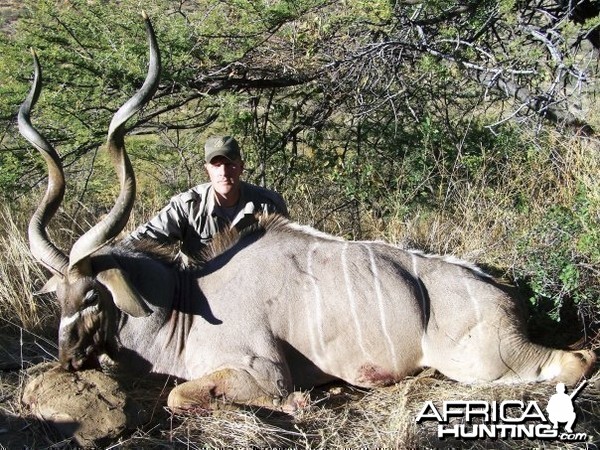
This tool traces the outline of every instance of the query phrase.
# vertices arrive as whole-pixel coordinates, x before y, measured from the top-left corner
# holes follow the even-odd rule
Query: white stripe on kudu
[[[349,272],[347,256],[347,251],[349,246],[349,242],[344,242],[342,247],[341,256],[341,262],[348,301],[350,311],[355,324],[357,341],[364,355],[368,357],[369,355],[365,347],[364,347],[362,330],[357,311],[356,298],[354,293],[352,280]]]
[[[75,322],[81,318],[98,311],[99,307],[97,303],[88,307],[82,310],[77,312],[70,316],[61,318],[59,326],[59,330],[70,325]]]
[[[373,277],[373,284],[375,291],[375,296],[379,310],[381,325],[381,329],[384,335],[390,355],[392,361],[397,372],[399,370],[398,365],[398,359],[396,353],[394,344],[388,330],[388,325],[386,321],[385,306],[383,302],[383,296],[381,286],[381,282],[375,258],[372,250],[372,246],[368,245],[363,245],[367,250],[369,254],[370,266]]]
[[[70,316],[61,318],[60,322],[59,329],[62,329],[70,325],[76,321],[80,318],[81,313],[79,311]]]
[[[465,276],[464,280],[464,284],[469,298],[473,306],[473,310],[475,314],[476,318],[476,324],[482,324],[482,313],[480,304],[481,298],[477,298],[472,291],[471,286],[471,279]],[[483,340],[484,336],[482,336],[483,331],[481,327],[477,326],[479,327],[475,327],[478,331],[479,336],[476,338],[481,341]]]
[[[319,282],[313,270],[313,255],[315,255],[319,246],[319,242],[315,242],[311,247],[308,253],[307,260],[307,272],[311,282],[315,307],[307,311],[308,316],[315,314],[314,326],[307,326],[310,330],[310,336],[312,353],[321,360],[323,355],[325,354],[325,345],[323,335],[323,321],[322,302],[323,298]],[[317,349],[316,340],[318,338],[319,349]],[[315,338],[315,330],[318,336]],[[313,321],[308,320],[309,323]]]

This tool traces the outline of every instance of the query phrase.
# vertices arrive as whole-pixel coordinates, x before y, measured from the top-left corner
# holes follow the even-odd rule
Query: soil
[[[147,419],[147,415],[139,404],[127,396],[117,380],[99,370],[91,370],[76,372],[63,371],[56,363],[43,363],[30,369],[31,378],[25,387],[22,400],[37,417],[56,429],[64,438],[71,438],[81,447],[100,447],[111,442],[128,430],[137,428]]]

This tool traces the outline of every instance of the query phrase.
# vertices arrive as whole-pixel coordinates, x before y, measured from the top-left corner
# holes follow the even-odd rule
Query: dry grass
[[[450,180],[440,199],[440,205],[436,210],[411,211],[409,218],[393,217],[383,225],[370,223],[370,216],[364,216],[367,221],[364,227],[373,237],[386,239],[392,242],[411,244],[438,253],[451,253],[490,264],[498,263],[501,259],[505,265],[508,257],[515,256],[516,240],[521,233],[531,229],[532,224],[542,220],[550,207],[558,205],[571,206],[581,187],[585,188],[590,199],[591,213],[600,219],[600,187],[596,177],[600,170],[599,139],[582,139],[574,137],[569,140],[556,136],[552,150],[541,148],[535,150],[540,153],[526,163],[507,161],[491,170],[482,170],[470,178]],[[516,204],[519,195],[527,195],[527,205],[520,211]],[[402,207],[409,199],[399,197],[396,201],[398,211],[403,211]],[[492,179],[498,170],[502,170],[501,179]],[[536,141],[532,137],[532,146]]]
[[[473,400],[494,401],[509,400],[537,401],[542,409],[555,388],[547,384],[508,386],[488,385],[463,385],[449,381],[432,371],[427,371],[388,388],[366,391],[343,385],[313,390],[311,406],[292,417],[248,409],[225,409],[209,415],[170,416],[161,429],[154,428],[147,432],[140,430],[122,444],[128,447],[158,448],[162,446],[172,446],[176,448],[296,448],[300,449],[353,448],[417,449],[422,448],[492,448],[521,449],[534,447],[555,448],[577,448],[570,444],[535,441],[510,441],[486,440],[470,442],[437,439],[435,423],[416,424],[415,420],[425,401],[433,401],[438,407],[445,400]],[[585,389],[576,402],[580,419],[576,428],[578,432],[586,432],[596,442],[600,439],[597,402],[600,397],[599,387],[593,386]],[[592,380],[598,381],[598,374]]]
[[[14,213],[4,204],[0,209],[0,246],[3,250],[0,256],[0,329],[4,326],[20,328],[28,331],[35,332],[45,329],[56,316],[58,311],[56,306],[48,297],[35,294],[43,285],[47,279],[47,275],[31,255],[28,244],[23,235],[24,224],[17,221]]]
[[[416,417],[426,401],[432,401],[440,409],[442,402],[452,400],[478,400],[487,402],[509,400],[536,401],[543,410],[554,389],[554,385],[544,384],[508,386],[488,385],[462,385],[445,379],[433,371],[427,371],[388,388],[366,391],[343,385],[314,389],[311,393],[312,405],[292,416],[265,411],[230,407],[206,414],[172,415],[163,408],[166,392],[164,383],[140,379],[128,388],[129,394],[151,411],[152,419],[144,426],[125,436],[111,448],[179,449],[230,448],[283,448],[308,449],[353,448],[418,449],[424,448],[505,449],[526,449],[530,448],[563,449],[585,448],[586,443],[600,442],[599,402],[600,392],[598,382],[600,377],[597,373],[575,402],[578,419],[575,431],[587,433],[591,441],[577,444],[535,440],[502,440],[486,439],[471,441],[437,438],[437,423],[427,421],[417,425]],[[26,444],[33,448],[76,448],[73,443],[60,437],[47,425],[32,418],[17,401],[27,378],[25,372],[0,376],[0,394],[5,400],[0,411],[0,444],[10,448]]]

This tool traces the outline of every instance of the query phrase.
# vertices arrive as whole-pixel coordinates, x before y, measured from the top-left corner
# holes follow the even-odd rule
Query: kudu
[[[386,386],[429,366],[460,382],[508,382],[559,381],[573,384],[590,371],[596,356],[589,350],[565,351],[538,346],[527,339],[518,302],[493,280],[473,266],[455,260],[403,250],[382,242],[349,242],[275,216],[262,217],[255,227],[222,236],[211,246],[214,253],[199,266],[183,268],[160,257],[122,243],[107,245],[124,228],[134,201],[135,178],[124,147],[125,122],[151,98],[157,87],[160,69],[158,48],[150,22],[145,18],[150,44],[149,74],[142,88],[116,113],[109,127],[107,148],[112,157],[122,187],[111,212],[74,244],[68,258],[49,241],[45,228],[61,203],[65,183],[59,156],[30,124],[29,113],[40,91],[40,72],[36,57],[34,85],[19,114],[20,132],[42,153],[48,165],[49,179],[47,191],[28,228],[32,254],[55,275],[52,279],[61,307],[59,359],[65,369],[82,369],[104,355],[133,369],[173,375],[185,380],[172,390],[167,403],[174,408],[211,407],[216,399],[284,409],[297,407],[304,399],[293,389],[309,388],[338,378],[362,387]]]

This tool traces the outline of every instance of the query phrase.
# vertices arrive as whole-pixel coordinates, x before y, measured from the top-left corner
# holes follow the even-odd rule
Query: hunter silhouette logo
[[[545,414],[536,401],[506,400],[501,402],[476,400],[462,401],[444,401],[440,409],[431,401],[426,401],[416,419],[417,424],[427,421],[437,421],[437,438],[482,439],[527,439],[558,440],[568,442],[583,442],[588,440],[587,433],[575,433],[573,428],[577,418],[573,401],[587,383],[585,379],[569,395],[564,384],[559,382],[556,386],[556,393],[549,398]]]
[[[566,392],[566,388],[564,383],[558,383],[556,387],[556,394],[553,394],[549,400],[546,410],[547,410],[549,419],[553,425],[553,429],[558,429],[558,423],[566,423],[564,428],[566,432],[571,433],[573,432],[572,428],[576,418],[574,407],[572,402],[575,397],[587,383],[585,379],[573,392],[570,396]]]

